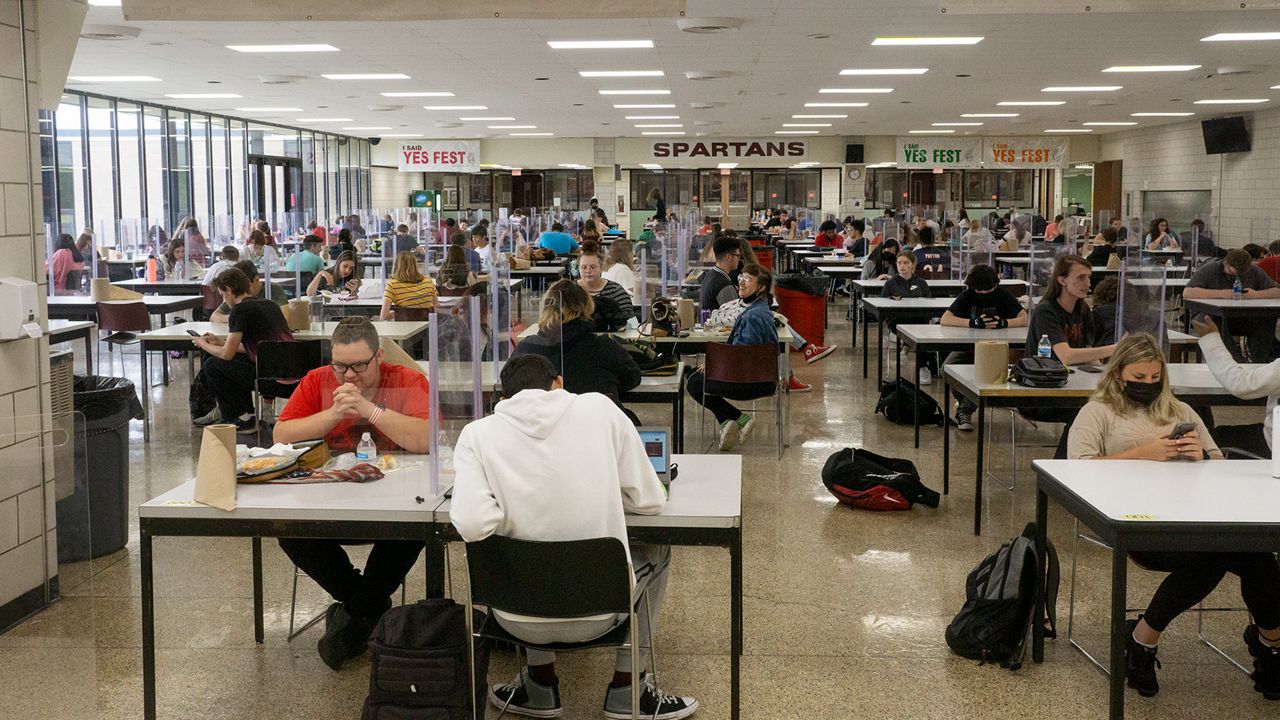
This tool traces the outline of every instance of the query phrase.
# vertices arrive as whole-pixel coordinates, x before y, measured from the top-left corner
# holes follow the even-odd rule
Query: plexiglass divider
[[[1151,334],[1160,344],[1167,358],[1169,354],[1168,321],[1170,269],[1158,265],[1142,272],[1130,272],[1128,265],[1122,265],[1120,272],[1105,278],[1095,286],[1093,296],[1095,320],[1103,324],[1102,335],[1109,342],[1117,342],[1125,336],[1141,333]],[[1108,332],[1109,326],[1114,327],[1114,332]]]
[[[436,312],[432,313],[428,330],[429,434],[429,492],[435,497],[452,484],[453,466],[452,450],[463,427],[469,421],[484,416],[486,398],[491,396],[497,384],[493,365],[482,361],[481,295],[471,295],[449,305],[437,304]]]

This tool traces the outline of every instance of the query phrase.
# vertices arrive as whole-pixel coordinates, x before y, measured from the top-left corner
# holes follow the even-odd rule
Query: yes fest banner
[[[897,168],[916,169],[950,168],[955,169],[978,168],[982,158],[982,139],[974,137],[898,137],[896,144]]]
[[[473,173],[480,172],[480,144],[478,140],[460,141],[441,140],[437,141],[413,142],[401,142],[399,157],[399,172],[450,172]]]
[[[1068,163],[1069,151],[1069,141],[1066,137],[990,137],[983,139],[984,148],[983,159],[985,167],[1005,169],[1048,169],[1065,167]]]

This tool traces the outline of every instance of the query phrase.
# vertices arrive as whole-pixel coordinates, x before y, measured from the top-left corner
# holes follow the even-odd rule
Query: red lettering
[[[404,159],[404,164],[411,164],[414,162],[413,157],[414,152],[406,150],[403,151]]]

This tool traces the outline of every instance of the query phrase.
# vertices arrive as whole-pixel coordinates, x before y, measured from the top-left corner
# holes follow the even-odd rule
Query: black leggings
[[[1243,599],[1258,626],[1265,629],[1280,628],[1280,564],[1272,553],[1157,552],[1135,552],[1130,555],[1139,565],[1152,570],[1168,572],[1149,604],[1143,619],[1153,629],[1161,633],[1175,617],[1194,607],[1210,594],[1229,572],[1239,577]]]
[[[353,540],[279,538],[279,545],[295,565],[321,586],[334,600],[344,603],[353,616],[377,620],[390,605],[393,593],[404,581],[406,575],[416,562],[424,546],[424,541],[402,540],[382,540],[374,542],[362,573],[353,567],[343,545],[366,544]]]
[[[775,383],[723,383],[715,381],[707,382],[703,371],[696,371],[686,378],[686,387],[689,395],[696,402],[711,410],[719,424],[742,417],[742,413],[725,399],[752,400],[770,396],[777,389]]]

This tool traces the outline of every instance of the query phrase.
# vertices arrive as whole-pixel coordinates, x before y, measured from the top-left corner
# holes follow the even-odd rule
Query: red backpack
[[[874,511],[908,510],[917,502],[936,509],[941,496],[922,484],[913,463],[907,460],[884,457],[862,449],[845,448],[830,456],[824,465],[822,479],[825,486],[842,504]]]

